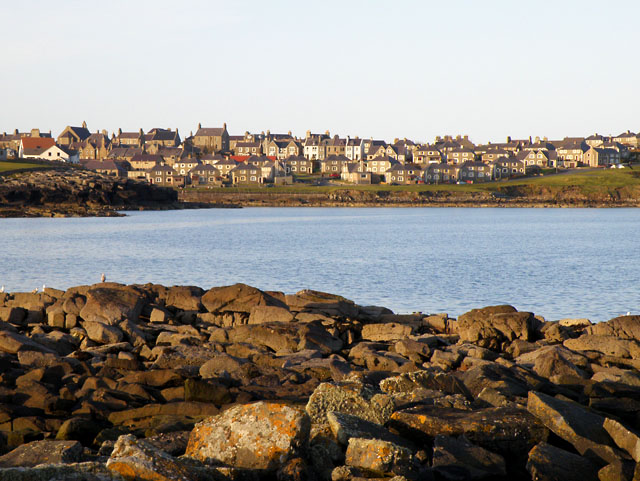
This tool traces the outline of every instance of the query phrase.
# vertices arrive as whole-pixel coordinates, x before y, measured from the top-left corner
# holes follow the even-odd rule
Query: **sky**
[[[606,135],[640,130],[640,63],[638,59],[640,2],[631,1],[425,0],[328,0],[321,2],[231,0],[108,0],[25,0],[0,3],[2,60],[0,70],[0,132],[36,128],[58,135],[68,125],[80,125],[86,120],[89,130],[131,131],[178,127],[183,138],[198,127],[219,127],[226,122],[230,135],[267,131],[303,136],[307,130],[388,140],[405,137],[425,143],[440,135],[467,135],[476,143],[538,136],[553,139],[597,133]]]

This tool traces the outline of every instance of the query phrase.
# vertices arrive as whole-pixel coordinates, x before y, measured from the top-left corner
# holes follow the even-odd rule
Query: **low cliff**
[[[79,216],[107,216],[118,215],[116,210],[147,209],[166,209],[178,207],[177,192],[173,189],[154,186],[146,183],[102,175],[91,171],[67,168],[60,169],[20,173],[9,176],[0,177],[0,217]]]

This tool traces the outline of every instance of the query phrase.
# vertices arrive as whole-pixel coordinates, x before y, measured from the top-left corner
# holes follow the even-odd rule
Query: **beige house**
[[[144,143],[146,144],[147,150],[151,153],[155,153],[154,149],[162,146],[169,147],[177,147],[182,143],[177,128],[174,132],[170,129],[154,128],[144,135]]]
[[[621,160],[620,152],[613,149],[604,148],[590,147],[583,155],[583,164],[592,167],[604,166],[607,167],[619,164]]]
[[[493,179],[501,179],[510,178],[523,175],[525,174],[525,166],[523,162],[512,156],[504,157],[495,160],[490,164],[493,170]]]
[[[91,134],[87,128],[86,122],[83,122],[81,127],[68,126],[57,136],[56,143],[60,145],[69,146],[74,143],[83,141],[87,139]]]
[[[283,160],[291,156],[300,156],[303,152],[303,148],[301,144],[294,140],[270,140],[265,143],[265,155],[269,157],[274,157],[279,160]]]
[[[244,162],[241,164],[236,166],[230,173],[233,184],[261,184],[265,182],[262,176],[262,170],[260,166]]]
[[[565,167],[570,166],[578,166],[583,163],[583,157],[584,153],[587,149],[585,142],[577,142],[575,143],[567,143],[561,146],[556,149],[558,161],[562,162]]]
[[[440,151],[434,147],[429,145],[424,145],[416,148],[413,153],[413,162],[419,164],[424,165],[441,163],[443,158],[443,157]]]
[[[466,148],[460,147],[452,149],[447,152],[446,157],[447,162],[455,165],[459,165],[463,164],[467,162],[473,162],[475,159],[475,153],[473,150]]]
[[[385,174],[385,181],[389,184],[415,184],[424,180],[422,167],[418,164],[408,163],[404,164],[400,163],[396,163],[387,170]]]
[[[212,165],[220,172],[220,174],[230,179],[230,172],[237,167],[238,163],[231,159],[222,159],[224,160],[219,160]]]
[[[285,159],[284,162],[287,166],[290,172],[295,175],[311,175],[314,171],[314,161],[306,158],[302,156],[290,156]]]
[[[188,176],[190,171],[197,166],[201,164],[199,160],[195,158],[184,158],[186,159],[181,159],[177,161],[173,164],[173,168],[179,175],[184,176]]]
[[[424,178],[425,182],[430,184],[453,183],[457,182],[458,167],[447,163],[442,163],[438,164],[429,164],[424,173]]]
[[[341,173],[340,178],[345,181],[356,184],[372,184],[372,174],[366,170],[366,168],[363,162],[348,162],[343,164]]]
[[[183,187],[185,182],[185,177],[178,174],[174,169],[167,165],[161,165],[159,164],[147,170],[147,178],[149,182],[156,185],[172,187]]]
[[[142,129],[137,132],[123,132],[122,129],[118,129],[118,134],[113,138],[112,143],[114,145],[124,147],[136,147],[141,148],[144,143],[144,133]]]
[[[348,158],[343,155],[339,156],[335,155],[332,155],[320,161],[321,172],[322,174],[336,176],[340,176],[342,169],[343,165],[350,162]]]
[[[481,182],[487,182],[492,180],[492,166],[479,162],[473,161],[469,161],[460,165],[458,176],[459,181],[476,183]]]
[[[258,141],[241,141],[236,144],[233,150],[234,154],[240,156],[262,155],[262,143]]]
[[[157,155],[149,154],[135,154],[129,161],[130,164],[133,170],[146,170],[150,169],[159,164],[163,164],[164,160],[161,156]]]
[[[204,128],[198,123],[198,129],[192,140],[193,145],[206,153],[230,152],[230,137],[227,130],[227,125],[225,122],[222,128]]]
[[[192,185],[199,186],[220,186],[222,183],[222,177],[220,173],[213,165],[203,164],[198,164],[189,171],[189,177]]]
[[[395,159],[386,155],[372,158],[371,160],[367,161],[367,169],[369,172],[383,176],[392,166],[398,163]]]

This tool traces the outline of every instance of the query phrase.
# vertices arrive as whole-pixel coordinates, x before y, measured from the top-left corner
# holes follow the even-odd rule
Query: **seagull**
[[[38,293],[38,288],[36,288],[31,292],[34,294]]]
[[[5,291],[5,287],[3,284],[0,288],[0,293],[4,293]]]
[[[42,292],[44,292],[46,288],[45,284],[43,284],[42,288]]]
[[[101,276],[101,281],[103,284],[106,280],[106,278],[105,273],[102,273]]]
[[[626,314],[626,316],[632,315],[631,314],[629,310]]]

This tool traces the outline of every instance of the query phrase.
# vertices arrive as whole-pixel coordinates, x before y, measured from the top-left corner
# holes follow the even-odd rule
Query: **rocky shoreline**
[[[633,189],[585,193],[581,189],[568,187],[557,191],[520,186],[499,189],[495,192],[429,191],[414,192],[398,190],[367,191],[345,188],[330,192],[304,193],[272,193],[267,189],[263,192],[231,192],[221,189],[204,191],[187,189],[179,194],[179,200],[187,202],[212,203],[230,203],[245,207],[478,207],[514,207],[551,208],[574,207],[640,207],[640,192]]]
[[[177,191],[170,188],[160,187],[143,182],[112,177],[85,170],[61,167],[42,171],[28,171],[4,177],[0,175],[0,217],[82,217],[97,216],[110,217],[123,215],[118,211],[129,210],[164,210],[194,208],[229,207],[233,206],[184,202],[179,202]]]
[[[551,322],[506,305],[472,310],[453,320],[445,314],[398,315],[383,307],[358,305],[340,296],[308,290],[289,295],[261,290],[241,284],[204,290],[194,286],[100,284],[34,293],[0,293],[0,454],[0,480],[93,480],[345,480],[349,479],[440,480],[486,479],[593,480],[632,480],[640,474],[640,316],[623,316],[596,325],[582,319]]]

